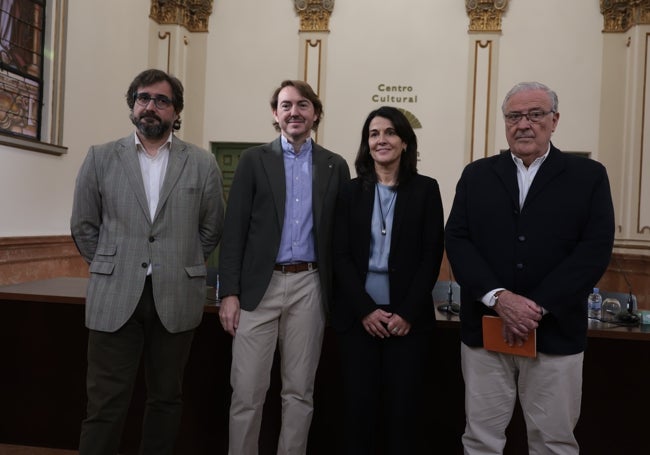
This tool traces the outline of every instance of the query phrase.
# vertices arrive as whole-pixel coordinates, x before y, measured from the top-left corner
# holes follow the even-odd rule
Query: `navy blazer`
[[[581,352],[585,349],[588,320],[586,303],[588,294],[607,268],[612,251],[614,234],[614,212],[606,169],[596,161],[563,153],[552,145],[549,154],[537,172],[523,205],[519,208],[519,196],[516,167],[509,152],[479,160],[466,166],[457,185],[455,198],[446,228],[446,248],[452,269],[461,288],[461,339],[467,346],[482,346],[481,318],[485,314],[496,314],[479,300],[490,290],[501,287],[531,299],[548,311],[540,323],[537,333],[537,348],[542,353],[567,355]]]
[[[438,184],[433,178],[415,174],[410,180],[398,186],[394,212],[389,260],[390,305],[387,311],[395,312],[411,323],[413,328],[433,324],[436,319],[432,299],[432,290],[438,276],[444,248],[444,216]],[[364,188],[360,179],[356,178],[348,183],[341,192],[337,206],[334,233],[334,250],[333,257],[335,286],[331,322],[335,329],[345,331],[378,307],[364,289],[370,253],[371,222],[375,196],[374,185],[370,188]]]

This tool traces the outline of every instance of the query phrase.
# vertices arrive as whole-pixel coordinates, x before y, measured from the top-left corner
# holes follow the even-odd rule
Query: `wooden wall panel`
[[[598,287],[604,291],[627,292],[631,289],[637,298],[638,309],[650,310],[650,257],[620,253],[614,253],[607,271],[598,283]]]
[[[79,254],[70,236],[63,236],[5,237],[0,239],[0,285],[12,284],[63,276],[82,277],[88,276],[88,266]]]
[[[0,285],[19,283],[64,276],[75,277],[88,277],[88,267],[79,254],[70,236],[40,236],[38,237],[10,237],[0,238]],[[650,310],[650,257],[620,253],[615,253],[607,271],[598,284],[599,288],[606,291],[627,292],[629,288],[626,279],[630,283],[633,293],[637,296],[638,308]],[[455,279],[450,272],[448,260],[445,255],[442,261],[439,280]]]

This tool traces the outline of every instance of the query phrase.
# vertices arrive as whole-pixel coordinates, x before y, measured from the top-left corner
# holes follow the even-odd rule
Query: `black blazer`
[[[389,258],[390,309],[411,323],[413,328],[433,324],[435,320],[434,307],[432,301],[432,289],[437,279],[444,248],[444,216],[438,184],[433,178],[415,174],[409,181],[398,186],[395,204]],[[370,251],[371,220],[375,194],[374,185],[369,189],[364,189],[360,178],[354,178],[344,187],[338,199],[334,231],[334,247],[333,258],[335,286],[331,321],[334,328],[343,332],[378,307],[364,289]]]
[[[273,142],[245,150],[240,157],[229,194],[219,260],[220,290],[223,295],[238,294],[241,308],[248,311],[254,310],[262,299],[271,279],[280,244],[284,220],[286,189],[283,155],[280,136]],[[331,245],[334,210],[339,189],[350,177],[347,162],[340,156],[314,143],[312,151],[312,200],[314,235],[321,289],[321,301],[327,310],[330,299],[331,277]]]
[[[485,314],[496,314],[480,302],[480,298],[492,289],[502,287],[531,299],[548,311],[540,323],[537,333],[537,347],[540,352],[551,354],[571,354],[582,352],[586,346],[587,314],[586,302],[588,294],[608,266],[613,245],[614,229],[614,213],[606,169],[596,161],[563,153],[551,145],[550,152],[538,171],[522,208],[519,207],[516,168],[509,152],[476,161],[466,167],[457,185],[455,198],[446,228],[446,249],[453,271],[461,288],[461,339],[467,346],[482,346],[481,318]]]

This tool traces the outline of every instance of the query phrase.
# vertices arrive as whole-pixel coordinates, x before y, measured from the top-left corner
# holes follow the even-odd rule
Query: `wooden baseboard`
[[[0,455],[77,455],[80,453],[75,450],[69,450],[49,448],[39,447],[0,444]]]

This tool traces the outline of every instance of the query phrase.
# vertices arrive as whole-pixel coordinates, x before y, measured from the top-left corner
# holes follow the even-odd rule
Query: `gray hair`
[[[558,98],[556,93],[547,86],[541,83],[537,82],[522,82],[515,85],[507,94],[502,104],[502,111],[505,115],[505,112],[506,105],[511,97],[517,93],[525,91],[539,90],[544,91],[547,95],[552,106],[551,109],[554,112],[558,112]]]

